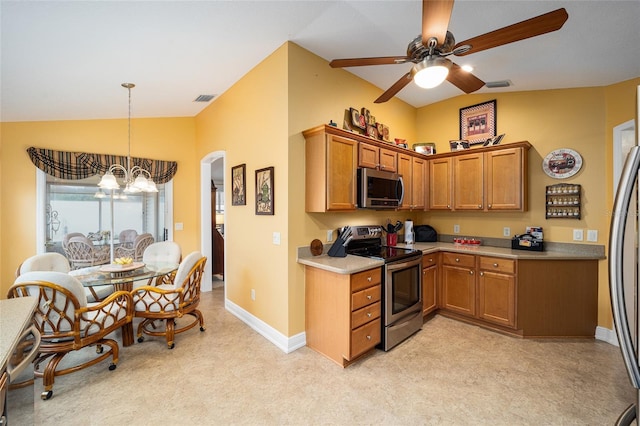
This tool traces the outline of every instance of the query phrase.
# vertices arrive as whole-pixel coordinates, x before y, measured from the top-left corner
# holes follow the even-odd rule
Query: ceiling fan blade
[[[461,67],[454,63],[452,64],[446,79],[451,83],[466,93],[471,93],[476,91],[483,87],[486,83],[481,80],[469,72],[463,70]]]
[[[563,8],[551,12],[484,34],[464,41],[457,44],[454,48],[464,45],[470,45],[472,49],[455,56],[462,56],[529,38],[558,30],[561,28],[568,18],[568,12]]]
[[[444,43],[453,7],[454,0],[423,0],[422,15],[422,43],[425,47],[428,46],[428,40],[432,37],[437,38],[437,45],[441,45]]]
[[[362,58],[340,59],[336,59],[331,61],[329,65],[334,68],[352,67],[359,66],[375,65],[398,64],[407,62],[410,58],[403,56],[392,56],[390,57],[384,57]]]
[[[412,77],[410,71],[403,76],[395,83],[388,89],[378,98],[373,103],[383,103],[387,101],[397,94],[397,93],[412,81]]]

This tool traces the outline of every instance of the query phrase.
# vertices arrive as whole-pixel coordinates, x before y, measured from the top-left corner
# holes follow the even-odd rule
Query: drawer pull
[[[484,276],[484,272],[481,271],[480,274],[480,276]]]
[[[368,295],[366,296],[368,300],[371,300],[372,298],[372,296],[370,295]]]
[[[372,281],[372,277],[370,275],[367,279],[368,282],[371,282]]]
[[[430,257],[429,262],[433,262],[433,259],[431,258]]]
[[[494,268],[495,267],[498,267],[498,263],[493,263]]]
[[[369,335],[366,336],[367,340],[371,340],[371,336]]]
[[[470,275],[474,275],[474,271],[470,271]]]
[[[369,311],[367,314],[367,317],[371,317],[372,315],[371,311],[370,313]]]

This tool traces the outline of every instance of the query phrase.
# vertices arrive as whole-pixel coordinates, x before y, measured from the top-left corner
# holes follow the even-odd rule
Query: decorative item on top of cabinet
[[[546,186],[546,218],[556,218],[581,219],[581,185],[577,184],[558,184]]]

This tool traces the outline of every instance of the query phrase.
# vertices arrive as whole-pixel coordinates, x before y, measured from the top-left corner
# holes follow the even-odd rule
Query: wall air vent
[[[208,102],[212,100],[215,96],[216,95],[200,95],[193,101],[196,102]]]
[[[509,87],[513,85],[513,83],[509,80],[502,80],[500,81],[486,82],[485,85],[488,88],[500,88]]]

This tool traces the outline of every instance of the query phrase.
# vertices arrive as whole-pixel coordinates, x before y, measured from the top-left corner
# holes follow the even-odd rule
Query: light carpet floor
[[[53,398],[47,401],[40,400],[41,382],[30,388],[12,391],[9,399],[10,425],[145,425],[168,424],[210,425],[214,424],[287,425],[320,424],[345,425],[611,425],[633,400],[634,393],[629,383],[618,347],[592,340],[523,340],[499,334],[439,316],[427,321],[421,331],[389,352],[377,351],[344,370],[306,346],[287,355],[224,309],[224,287],[203,294],[200,306],[205,318],[207,330],[201,333],[197,327],[177,336],[175,349],[168,350],[163,339],[147,336],[145,342],[121,349],[118,369],[109,372],[107,361],[73,374],[56,378]]]

